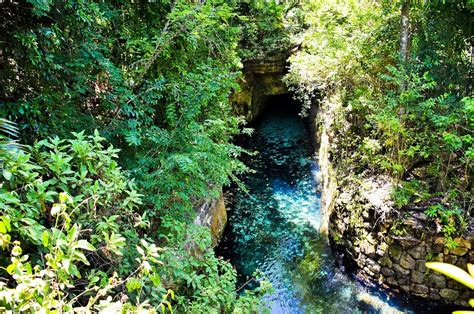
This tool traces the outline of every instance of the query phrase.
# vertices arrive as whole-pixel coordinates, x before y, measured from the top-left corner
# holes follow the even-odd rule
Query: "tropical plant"
[[[325,125],[337,140],[332,143],[331,156],[341,179],[347,176],[348,171],[357,176],[389,175],[395,183],[392,195],[395,205],[401,209],[421,205],[448,239],[463,232],[466,228],[453,228],[472,210],[472,143],[472,98],[469,78],[472,65],[469,18],[474,8],[469,1],[447,2],[427,2],[423,4],[412,4],[405,1],[395,2],[351,1],[339,2],[320,0],[304,1],[305,21],[309,28],[304,31],[302,49],[290,58],[290,71],[285,79],[305,105],[303,113],[321,96],[319,104],[335,114],[331,126]],[[432,208],[447,208],[443,212]],[[454,245],[454,241],[447,241],[448,245]]]
[[[169,296],[168,287],[177,292],[172,305],[178,310],[190,307],[194,312],[227,311],[251,301],[258,307],[257,296],[238,300],[235,284],[235,272],[228,263],[217,258],[210,247],[195,255],[189,255],[190,237],[210,239],[209,230],[193,226],[195,206],[218,195],[222,188],[247,168],[237,158],[245,151],[230,142],[240,131],[243,120],[233,115],[228,96],[236,89],[241,65],[238,55],[241,21],[240,1],[203,1],[167,0],[156,2],[102,2],[70,0],[57,2],[46,1],[0,2],[0,115],[17,123],[22,141],[31,145],[23,152],[5,159],[3,173],[6,180],[1,187],[4,198],[0,202],[10,220],[12,241],[18,240],[32,265],[45,265],[41,258],[46,252],[40,241],[42,232],[55,225],[51,210],[62,192],[74,199],[70,225],[77,224],[80,236],[96,248],[84,254],[91,265],[78,262],[81,279],[74,277],[73,286],[63,295],[81,294],[86,276],[98,276],[102,288],[114,272],[127,283],[113,288],[114,300],[125,294],[134,306],[147,302],[158,310],[163,304],[163,296]],[[156,275],[129,278],[139,265],[141,240],[163,248],[155,273],[167,278],[159,283]],[[10,262],[6,256],[1,265],[8,266]],[[84,306],[84,297],[75,300]],[[74,131],[73,140],[62,140],[70,136]],[[191,232],[177,234],[177,229]],[[25,229],[26,220],[32,225]]]
[[[238,8],[241,18],[241,23],[240,23],[242,35],[239,45],[240,47],[239,51],[240,55],[244,61],[260,59],[280,53],[286,53],[297,45],[298,41],[294,35],[298,34],[301,29],[301,21],[303,13],[299,8],[298,1],[290,0],[281,1],[273,0],[268,1],[258,0],[251,0],[249,1],[239,1]]]
[[[117,263],[122,258],[126,240],[121,234],[133,226],[136,207],[141,204],[140,195],[134,189],[134,183],[127,178],[115,161],[117,150],[110,146],[106,149],[103,145],[103,138],[96,132],[94,136],[85,137],[83,133],[74,133],[74,139],[67,141],[54,138],[37,142],[33,147],[27,147],[28,153],[22,151],[9,155],[3,162],[3,176],[5,180],[0,188],[0,207],[2,211],[0,227],[1,250],[5,252],[0,259],[2,278],[0,285],[0,306],[6,310],[39,312],[52,310],[69,311],[79,307],[89,310],[97,306],[100,300],[100,307],[112,306],[107,297],[110,292],[137,277],[141,280],[158,275],[156,270],[160,263],[156,246],[142,239],[137,249],[135,269],[122,280],[117,276]],[[155,278],[156,288],[160,293],[161,302],[150,305],[137,298],[133,303],[124,302],[114,303],[114,307],[121,306],[131,308],[160,307],[165,304],[169,306],[167,290],[159,287],[159,282]],[[121,226],[116,231],[99,229],[99,219],[112,213],[120,214]]]
[[[18,136],[18,130],[15,123],[5,119],[0,118],[0,165],[1,167],[1,162],[6,156],[8,154],[14,149],[18,147],[17,142],[13,139]]]

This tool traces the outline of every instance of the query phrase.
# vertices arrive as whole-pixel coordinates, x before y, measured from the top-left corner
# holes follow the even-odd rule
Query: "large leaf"
[[[457,281],[470,288],[470,289],[474,289],[474,278],[470,276],[467,272],[460,268],[456,266],[450,264],[438,262],[429,262],[425,264],[427,268],[434,270],[448,277]]]

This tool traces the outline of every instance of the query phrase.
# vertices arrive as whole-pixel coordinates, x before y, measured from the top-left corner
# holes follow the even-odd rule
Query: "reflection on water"
[[[228,225],[225,236],[218,249],[218,253],[231,260],[238,270],[241,283],[257,269],[263,271],[271,282],[275,290],[272,294],[265,297],[273,313],[351,313],[374,312],[374,309],[359,301],[358,296],[371,293],[334,266],[334,260],[326,241],[318,232],[320,221],[320,195],[315,177],[320,168],[311,153],[310,138],[304,120],[294,114],[280,108],[270,113],[259,123],[253,136],[245,145],[247,149],[260,152],[247,163],[256,171],[242,178],[248,189],[248,194],[238,188],[230,192],[227,198],[231,200]],[[389,304],[379,300],[380,306],[390,310]]]

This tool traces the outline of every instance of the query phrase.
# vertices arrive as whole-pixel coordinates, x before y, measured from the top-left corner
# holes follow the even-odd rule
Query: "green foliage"
[[[0,167],[2,167],[2,163],[4,158],[5,158],[10,154],[11,150],[16,149],[17,145],[16,141],[11,138],[16,138],[18,134],[18,130],[16,124],[6,119],[0,118]],[[8,179],[8,173],[3,173],[7,175],[4,179]]]
[[[298,1],[289,0],[281,1],[273,0],[269,1],[255,0],[246,0],[239,3],[239,10],[241,13],[241,28],[242,34],[240,44],[240,54],[243,60],[249,60],[260,59],[277,53],[286,52],[293,48],[299,42],[291,36],[301,30],[301,21],[303,13],[298,6]]]
[[[36,134],[44,137],[54,135],[66,135],[71,131],[92,130],[100,125],[99,120],[107,119],[107,113],[115,107],[112,102],[119,97],[119,92],[124,89],[119,69],[112,63],[108,54],[111,49],[113,40],[107,37],[113,13],[108,5],[103,3],[98,4],[87,1],[80,2],[70,1],[53,2],[47,1],[32,1],[33,6],[29,8],[13,4],[2,4],[2,10],[6,16],[5,22],[0,25],[2,55],[0,62],[3,70],[0,76],[1,105],[0,114],[18,123],[23,131],[22,138],[32,140]]]
[[[71,196],[71,202],[79,206],[69,213],[69,218],[79,222],[86,221],[92,223],[103,216],[108,216],[114,213],[120,213],[122,222],[133,223],[134,209],[141,203],[140,195],[135,192],[134,183],[127,178],[117,164],[116,159],[118,150],[109,145],[106,149],[103,145],[103,139],[97,132],[92,136],[86,137],[82,132],[74,134],[74,140],[61,140],[57,137],[40,141],[28,149],[29,153],[19,152],[10,156],[4,163],[3,172],[8,174],[8,179],[2,184],[1,205],[4,212],[10,219],[21,240],[37,244],[41,235],[42,224],[37,221],[45,219],[44,224],[52,225],[55,219],[47,213],[50,208],[54,208],[55,199],[63,193]],[[103,239],[100,235],[98,241]]]
[[[429,217],[434,218],[437,226],[438,232],[441,231],[444,235],[446,242],[446,246],[451,249],[457,247],[458,243],[454,240],[454,236],[462,234],[467,228],[467,223],[463,215],[463,211],[459,208],[447,208],[441,204],[437,204],[429,207],[425,212]]]
[[[429,193],[427,184],[419,181],[420,180],[413,179],[413,180],[402,182],[398,187],[394,189],[391,196],[395,206],[400,209],[408,205],[412,205],[416,206],[423,202],[428,201],[432,194]]]
[[[118,150],[112,146],[104,147],[104,140],[97,131],[93,136],[86,136],[82,133],[75,133],[72,140],[61,140],[57,137],[41,141],[26,149],[29,153],[20,151],[5,160],[3,171],[10,173],[9,179],[2,184],[0,194],[2,213],[0,224],[0,244],[3,251],[10,254],[2,254],[0,262],[5,272],[2,276],[11,282],[0,282],[0,306],[13,310],[47,310],[56,308],[66,311],[80,307],[105,311],[130,310],[153,310],[165,312],[175,306],[179,309],[192,312],[231,311],[238,306],[261,306],[258,297],[266,291],[239,300],[235,290],[236,272],[229,263],[217,258],[211,248],[211,237],[208,229],[179,222],[172,216],[163,216],[160,235],[165,239],[166,247],[160,250],[145,233],[148,229],[146,214],[142,214],[142,195],[135,190],[135,183],[118,166],[116,161]],[[125,295],[118,301],[112,302],[106,296]]]
[[[239,28],[232,24],[236,18],[235,2],[211,1],[196,3],[181,0],[172,2],[135,4],[126,2],[121,4],[67,1],[46,3],[34,1],[32,10],[17,11],[15,5],[6,6],[18,20],[30,21],[23,24],[1,25],[9,36],[0,40],[3,52],[0,61],[3,70],[0,79],[2,102],[0,114],[18,122],[22,129],[22,138],[29,142],[35,138],[57,135],[63,137],[71,131],[78,132],[85,129],[89,134],[96,127],[113,143],[122,148],[121,164],[132,170],[147,205],[155,208],[147,217],[157,217],[161,211],[176,210],[176,216],[190,220],[192,204],[215,196],[220,187],[246,168],[236,159],[242,150],[228,142],[238,132],[242,120],[232,116],[228,96],[237,86],[239,60],[237,54]],[[48,19],[37,17],[39,12]]]
[[[138,246],[134,271],[127,274],[126,279],[119,279],[116,273],[125,249],[127,231],[133,230],[136,209],[141,203],[141,195],[136,192],[134,184],[118,166],[116,160],[118,150],[110,146],[105,149],[103,139],[98,132],[88,138],[82,133],[74,133],[74,139],[66,141],[57,137],[41,141],[25,149],[28,153],[21,151],[11,154],[4,160],[3,175],[6,179],[0,186],[0,205],[2,212],[0,227],[0,245],[3,252],[0,262],[3,277],[8,280],[0,282],[0,306],[7,310],[20,311],[47,311],[52,310],[67,311],[84,306],[86,310],[94,308],[116,308],[143,309],[170,304],[167,300],[169,292],[155,279],[155,288],[160,297],[159,301],[151,304],[143,303],[143,298],[135,298],[133,302],[111,302],[105,297],[131,280],[142,281],[158,278],[157,268],[160,264],[157,247],[142,239]],[[100,220],[114,218],[113,213],[118,224],[104,227]]]
[[[236,289],[236,271],[231,264],[215,256],[211,245],[212,241],[207,228],[195,225],[190,226],[183,223],[176,223],[172,217],[164,217],[164,225],[167,229],[163,233],[168,243],[175,244],[163,252],[163,259],[167,261],[162,273],[162,280],[168,282],[178,294],[177,302],[181,310],[186,313],[249,313],[240,309],[259,309],[258,313],[265,308],[259,298],[271,288],[265,280],[260,281],[260,286],[253,291],[249,291],[238,297]]]
[[[471,35],[468,21],[473,11],[466,1],[435,3],[420,5],[410,4],[410,33],[411,42],[408,61],[401,63],[398,53],[400,33],[400,5],[388,2],[356,1],[339,2],[318,0],[304,2],[305,20],[309,27],[305,32],[301,51],[290,58],[291,65],[286,80],[305,104],[307,109],[317,95],[322,95],[321,106],[326,106],[336,113],[332,128],[337,139],[332,148],[333,163],[339,166],[340,175],[346,176],[349,168],[355,175],[363,176],[386,173],[396,182],[392,197],[397,208],[403,208],[410,205],[425,208],[436,206],[460,209],[456,217],[463,217],[472,210],[472,119],[473,115],[469,76],[471,61],[469,39]],[[450,219],[443,219],[444,215],[432,214],[441,224],[449,241],[452,227]]]
[[[394,221],[390,228],[390,232],[396,236],[398,237],[406,235],[407,231],[407,228],[405,224],[404,223],[403,219],[398,219]]]
[[[13,241],[19,240],[32,266],[47,267],[41,256],[49,254],[55,258],[63,253],[42,247],[42,232],[53,229],[57,212],[68,214],[59,220],[65,230],[75,224],[79,231],[78,240],[86,240],[97,249],[86,252],[86,260],[70,260],[81,276],[65,276],[73,287],[66,287],[61,296],[52,295],[51,299],[71,307],[88,305],[87,298],[97,292],[93,309],[106,311],[152,309],[163,312],[170,306],[178,310],[228,312],[241,307],[260,307],[259,292],[238,298],[235,285],[235,272],[228,263],[217,259],[210,248],[209,231],[193,226],[194,207],[217,196],[222,187],[248,168],[236,159],[245,151],[231,143],[233,136],[239,133],[243,120],[232,115],[228,96],[236,87],[241,65],[237,48],[241,38],[239,1],[162,1],[156,2],[32,1],[25,3],[2,3],[0,26],[0,115],[18,123],[21,139],[33,146],[7,158],[1,171],[7,182],[3,183],[0,202],[12,226],[5,249],[10,251]],[[165,248],[156,264],[142,254],[148,244]],[[190,255],[190,237],[195,237],[206,245]],[[70,195],[73,203],[63,206],[57,199],[63,193]],[[106,298],[96,287],[107,290],[115,302],[99,303]],[[0,258],[2,265],[10,263],[6,254]],[[70,132],[75,132],[73,140],[60,140],[69,136]],[[103,136],[115,146],[105,144]],[[15,282],[9,277],[10,288]]]

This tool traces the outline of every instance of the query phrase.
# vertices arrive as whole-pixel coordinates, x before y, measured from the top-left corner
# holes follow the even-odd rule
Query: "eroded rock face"
[[[338,107],[326,105],[323,100],[314,115],[314,135],[319,145],[319,160],[321,169],[322,201],[322,232],[327,231],[333,248],[356,267],[356,276],[371,286],[375,283],[389,289],[430,300],[441,301],[452,304],[468,306],[467,301],[474,296],[472,291],[447,277],[427,269],[425,265],[426,261],[436,261],[450,263],[466,270],[466,263],[474,263],[474,254],[471,250],[474,246],[474,224],[471,220],[467,233],[464,237],[455,239],[459,246],[451,250],[445,247],[445,239],[438,233],[425,214],[419,211],[396,210],[390,200],[393,183],[389,177],[384,176],[357,178],[349,173],[342,175],[336,175],[336,165],[331,164],[331,154],[335,149],[338,140],[332,125]],[[328,101],[332,104],[338,103],[337,99]]]
[[[446,248],[442,236],[436,233],[424,213],[406,211],[398,212],[391,206],[388,198],[383,202],[378,199],[374,202],[374,195],[385,196],[385,191],[374,192],[374,189],[387,190],[387,185],[380,184],[379,179],[367,179],[337,188],[345,191],[339,194],[330,218],[329,233],[334,248],[352,260],[357,266],[356,275],[363,281],[370,283],[377,283],[384,287],[419,297],[434,300],[440,300],[449,303],[466,306],[468,299],[474,295],[468,288],[439,274],[429,270],[425,266],[426,261],[436,261],[454,264],[465,269],[466,263],[474,263],[473,256],[469,254],[469,250],[474,244],[474,234],[469,234],[462,238],[457,238],[458,247],[451,249]],[[386,183],[389,178],[382,178]],[[408,221],[401,225],[400,221]]]
[[[206,202],[201,205],[197,210],[197,215],[194,223],[200,225],[210,228],[211,233],[213,242],[213,247],[217,245],[221,238],[227,221],[227,211],[225,205],[223,194],[221,193],[220,197],[215,200]]]
[[[237,115],[244,116],[249,121],[254,120],[265,108],[267,97],[271,96],[287,94],[288,90],[286,86],[283,82],[283,78],[286,73],[286,61],[289,55],[288,53],[283,53],[279,55],[270,56],[260,60],[249,61],[245,62],[243,71],[244,75],[240,83],[240,91],[232,95],[231,100],[233,104],[234,110]]]
[[[333,166],[330,161],[330,146],[334,135],[332,131],[331,124],[334,118],[334,109],[327,106],[319,106],[313,105],[310,110],[310,127],[314,137],[315,137],[315,147],[319,146],[318,153],[320,172],[320,177],[316,179],[321,183],[321,219],[320,232],[325,235],[328,235],[329,219],[334,207],[335,201],[338,195],[337,183],[334,174]]]

